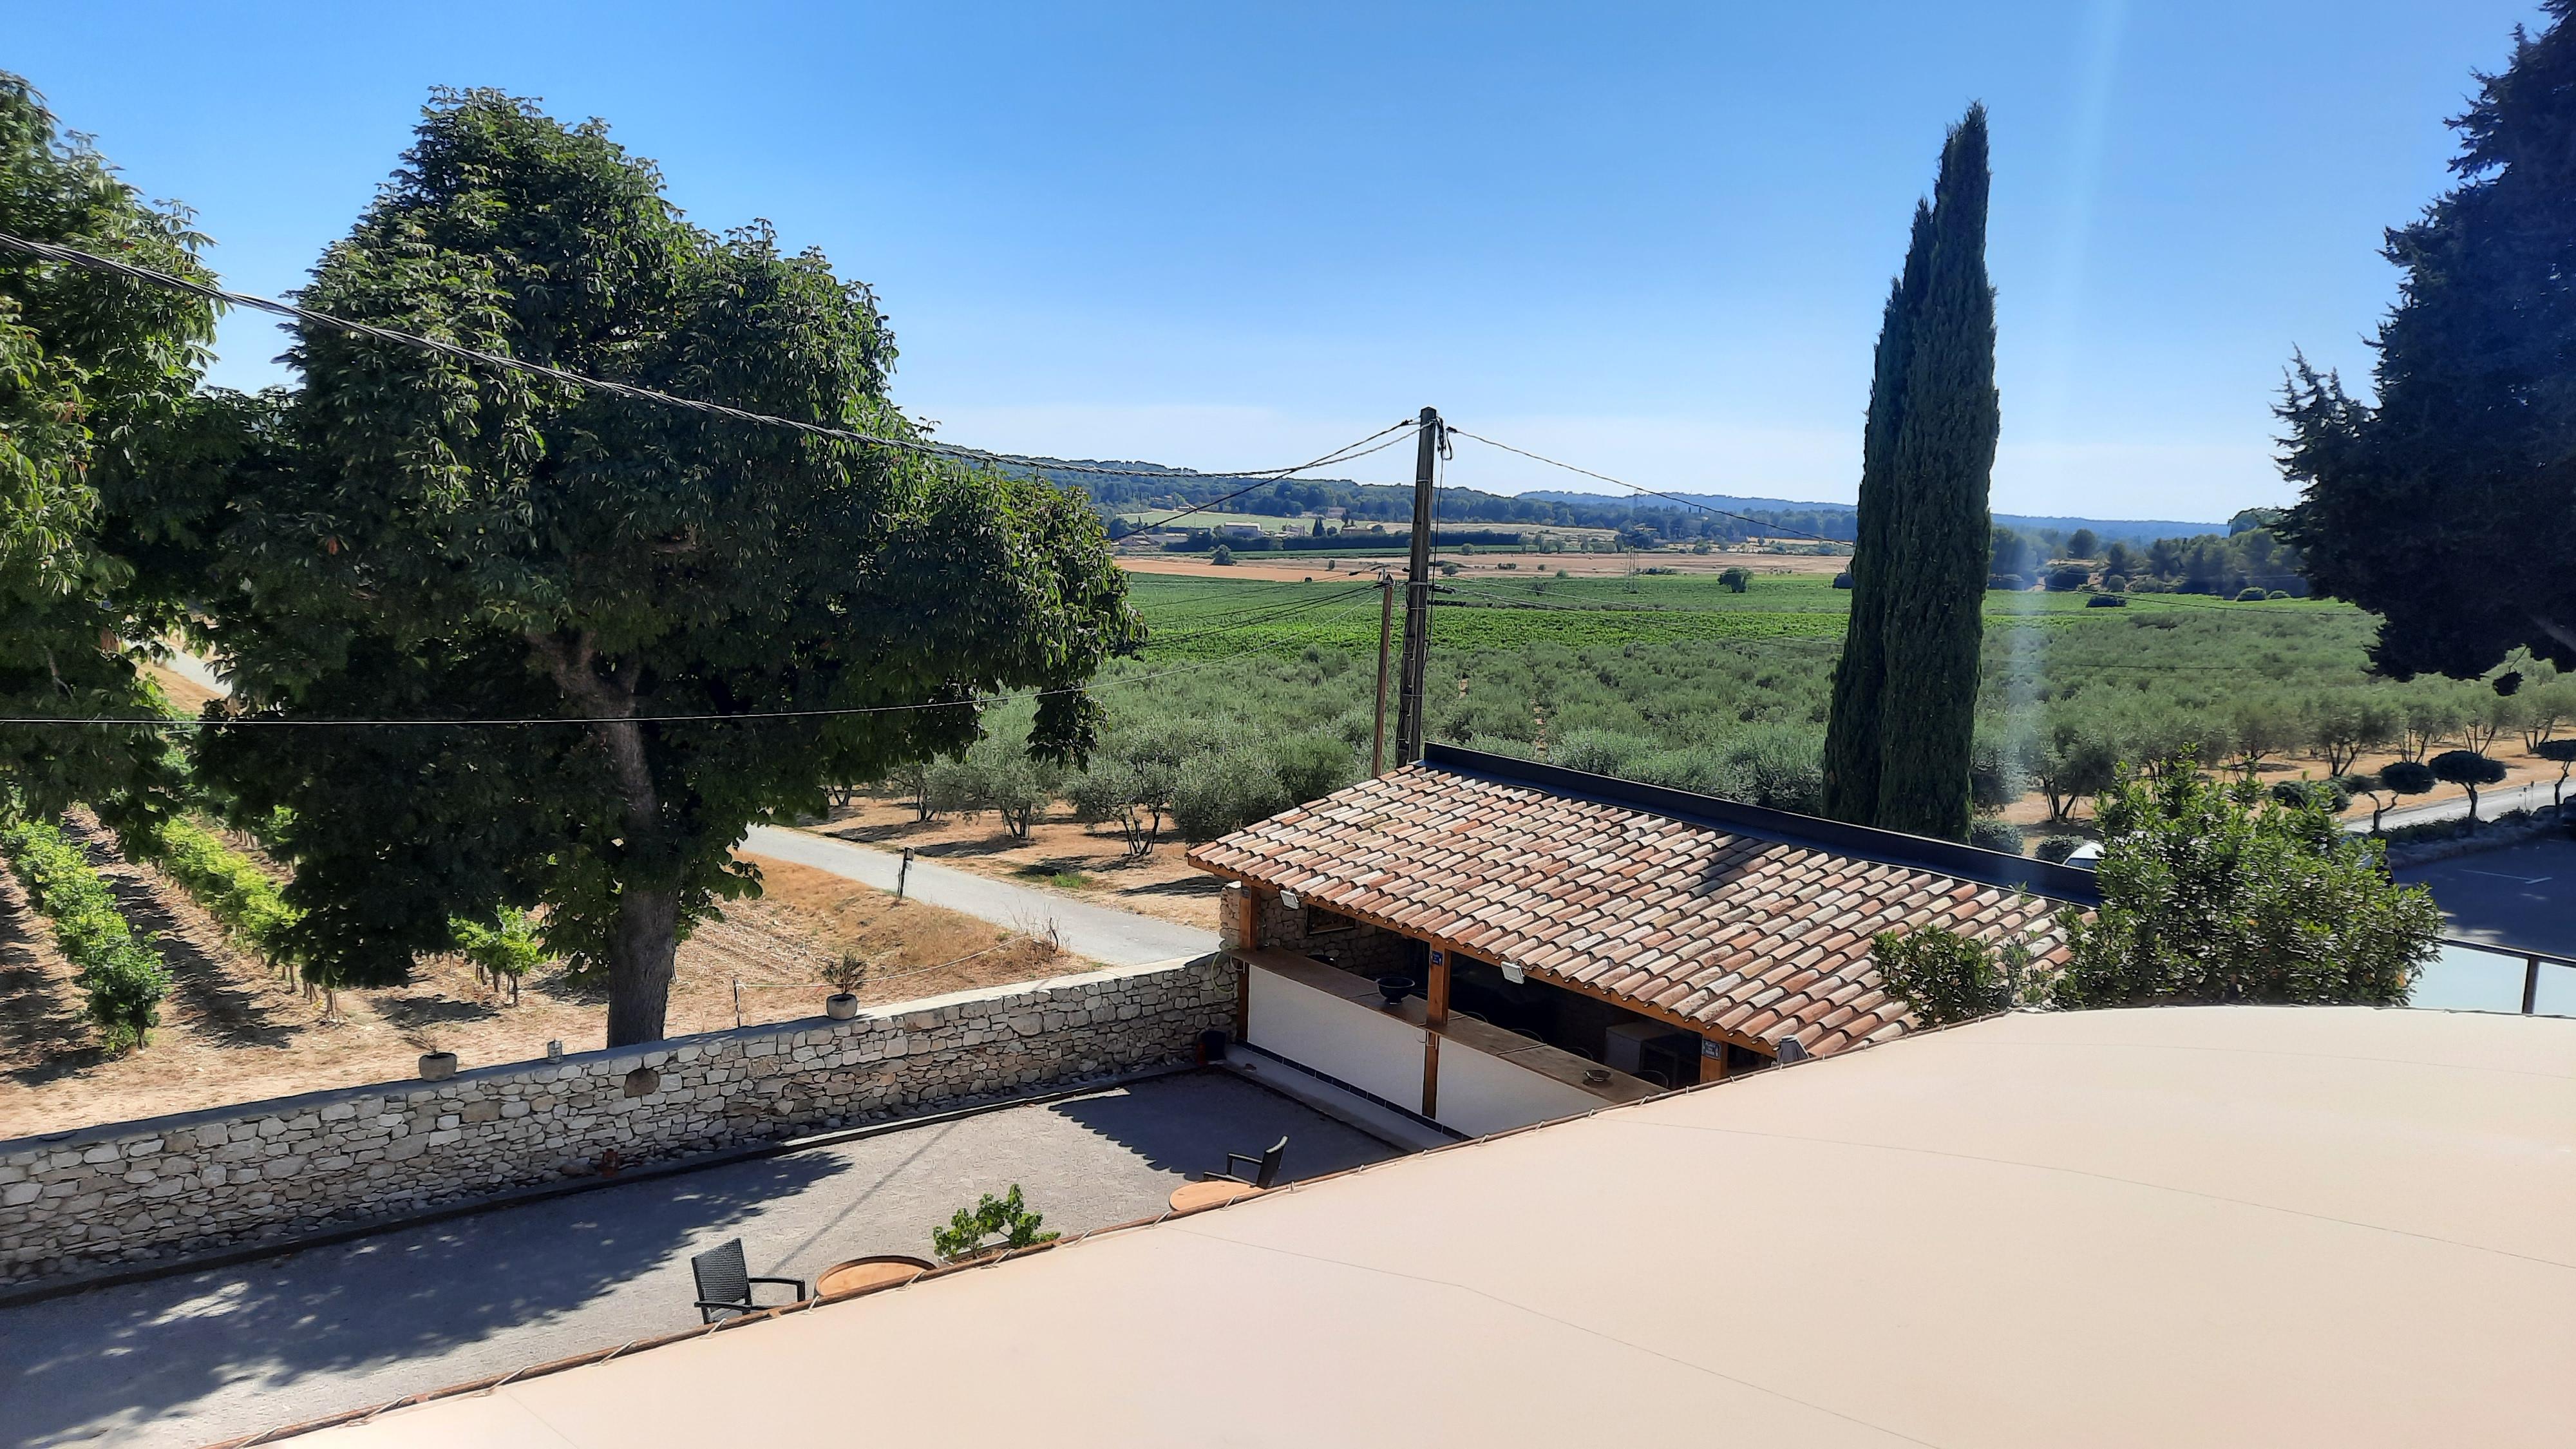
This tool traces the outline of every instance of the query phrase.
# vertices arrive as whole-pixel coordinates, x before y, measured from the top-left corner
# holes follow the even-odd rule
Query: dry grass
[[[527,980],[515,1004],[455,957],[425,961],[407,987],[337,992],[336,1004],[301,996],[280,974],[233,948],[218,926],[157,871],[118,860],[104,838],[92,835],[91,849],[137,931],[157,934],[174,983],[149,1047],[112,1057],[94,1047],[71,970],[13,879],[0,871],[0,1139],[411,1076],[422,1051],[454,1050],[469,1067],[539,1057],[551,1039],[576,1052],[604,1046],[605,996],[549,966]],[[813,1016],[827,991],[820,972],[846,949],[881,962],[862,1000],[878,1004],[1081,969],[1046,945],[940,908],[906,901],[801,866],[763,861],[770,897],[729,907],[725,919],[705,924],[681,949],[667,1020],[672,1035],[720,1029],[752,1023]]]
[[[1036,821],[1026,842],[1011,837],[992,816],[953,816],[926,823],[918,821],[908,801],[864,797],[817,827],[821,832],[886,850],[912,846],[921,858],[1107,906],[1213,930],[1218,925],[1217,904],[1222,882],[1186,864],[1184,841],[1169,835],[1142,861],[1128,858],[1119,836],[1080,824],[1059,801]]]

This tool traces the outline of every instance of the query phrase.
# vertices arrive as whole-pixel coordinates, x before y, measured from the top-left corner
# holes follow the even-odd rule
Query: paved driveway
[[[2429,885],[2445,916],[2448,936],[2508,951],[2522,949],[2576,957],[2576,840],[2545,836],[2522,844],[2453,857],[2395,871],[2398,880]],[[2427,973],[2414,998],[2416,1005],[2507,1011],[2519,1009],[2524,963],[2453,949]],[[2544,964],[2540,972],[2536,1009],[2549,1014],[2576,1015],[2576,967]]]
[[[1052,923],[1064,950],[1107,965],[1138,965],[1204,955],[1217,949],[1217,933],[975,874],[916,858],[905,884],[908,896],[1033,935]],[[891,891],[895,889],[901,855],[799,830],[754,825],[742,851],[789,861]]]
[[[1076,1232],[1154,1213],[1186,1172],[1219,1166],[1226,1150],[1255,1150],[1288,1133],[1287,1177],[1312,1176],[1396,1155],[1390,1147],[1225,1073],[1196,1072],[1041,1105],[1020,1106],[820,1149],[587,1193],[247,1264],[0,1310],[0,1445],[196,1445],[696,1324],[687,1255],[740,1235],[754,1272],[813,1278],[834,1261],[883,1251],[928,1256],[930,1228],[983,1193],[1019,1184],[1050,1227]]]

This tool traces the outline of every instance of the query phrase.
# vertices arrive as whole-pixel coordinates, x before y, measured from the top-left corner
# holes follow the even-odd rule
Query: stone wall
[[[845,1022],[816,1018],[468,1071],[437,1083],[418,1080],[344,1089],[0,1142],[0,1283],[23,1281],[303,1234],[594,1172],[609,1151],[622,1166],[691,1155],[1187,1057],[1200,1030],[1232,1024],[1236,976],[1213,956],[1194,962],[1109,970],[936,997],[877,1009]]]

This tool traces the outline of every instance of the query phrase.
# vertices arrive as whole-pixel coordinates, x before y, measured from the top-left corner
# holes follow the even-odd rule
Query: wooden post
[[[1426,987],[1426,1037],[1421,1114],[1436,1120],[1439,1045],[1448,1022],[1451,977],[1448,951],[1435,948],[1430,951]]]
[[[1413,524],[1407,579],[1407,603],[1398,695],[1397,764],[1412,764],[1422,753],[1425,705],[1423,694],[1429,644],[1431,596],[1429,551],[1435,502],[1434,482],[1442,425],[1435,408],[1424,406],[1419,419]]]
[[[2526,974],[2521,997],[2521,1015],[2535,1015],[2537,991],[2541,961],[2539,957],[2535,955],[2527,957]]]
[[[1387,675],[1392,632],[1393,579],[1391,572],[1381,569],[1379,576],[1381,591],[1381,633],[1378,647],[1373,737],[1370,775],[1374,778],[1383,773],[1386,720]]]

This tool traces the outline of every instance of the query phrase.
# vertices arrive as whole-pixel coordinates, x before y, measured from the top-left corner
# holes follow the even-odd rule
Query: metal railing
[[[2548,952],[2446,938],[2439,943],[2441,956],[2419,978],[2409,1004],[2424,1008],[2510,1012],[2526,1015],[2576,1016],[2576,958]]]

